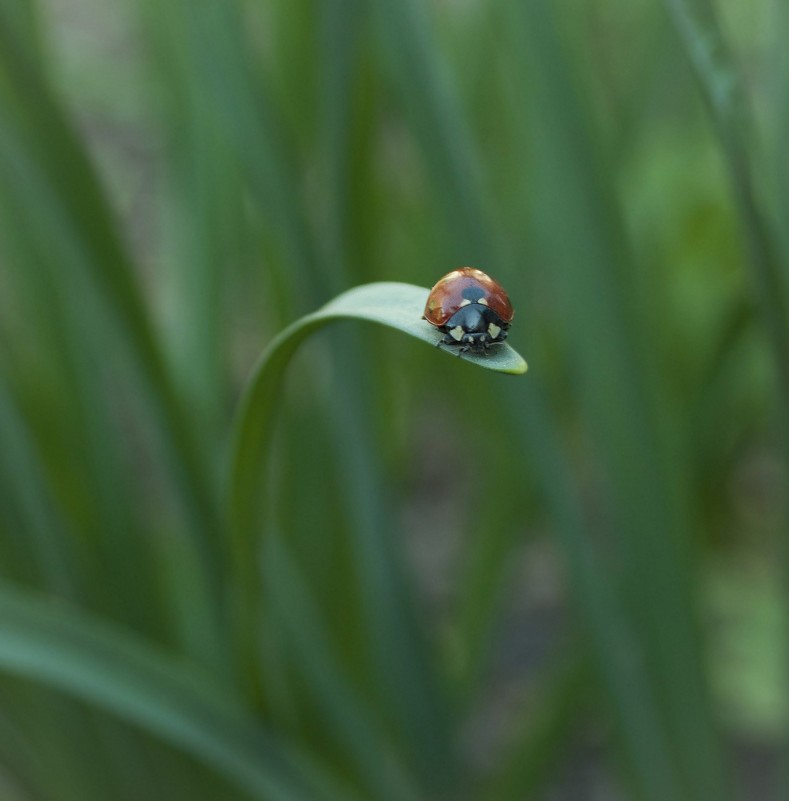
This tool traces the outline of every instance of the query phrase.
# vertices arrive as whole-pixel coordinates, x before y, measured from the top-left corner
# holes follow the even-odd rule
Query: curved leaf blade
[[[397,282],[378,282],[357,287],[340,295],[310,317],[362,319],[381,324],[401,331],[433,345],[438,345],[442,337],[434,327],[421,319],[429,291],[413,285]],[[458,355],[462,359],[491,370],[515,375],[525,373],[527,369],[526,361],[508,344],[504,343],[490,350],[487,355],[470,352]],[[447,350],[452,356],[457,356],[459,352]]]
[[[421,317],[430,290],[401,282],[377,282],[354,288],[343,293],[315,312],[299,319],[279,334],[267,347],[253,371],[236,417],[235,435],[230,459],[228,510],[233,538],[232,549],[233,576],[231,583],[236,592],[235,607],[236,643],[248,642],[244,635],[253,625],[258,583],[255,554],[255,522],[265,456],[273,431],[275,410],[285,370],[298,347],[310,334],[328,324],[340,320],[360,320],[384,325],[436,346],[443,336]],[[460,354],[461,359],[491,370],[518,375],[528,370],[525,360],[508,344],[504,343],[491,350],[488,356],[471,353]],[[255,684],[253,657],[241,653],[240,658],[248,680]]]

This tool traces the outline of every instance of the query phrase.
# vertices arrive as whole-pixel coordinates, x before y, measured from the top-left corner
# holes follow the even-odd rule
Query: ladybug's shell
[[[432,289],[428,297],[424,313],[425,320],[438,327],[443,326],[468,300],[463,291],[470,289],[482,290],[482,297],[486,303],[499,317],[503,323],[508,324],[515,315],[508,296],[500,284],[479,269],[468,267],[462,267],[451,272],[441,278]]]

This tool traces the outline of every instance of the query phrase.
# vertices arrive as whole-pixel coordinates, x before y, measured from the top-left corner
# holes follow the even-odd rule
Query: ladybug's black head
[[[445,343],[461,345],[468,350],[486,350],[489,344],[503,341],[506,337],[506,331],[507,325],[503,323],[497,314],[486,305],[476,302],[472,302],[463,306],[448,320],[443,329],[447,335]]]

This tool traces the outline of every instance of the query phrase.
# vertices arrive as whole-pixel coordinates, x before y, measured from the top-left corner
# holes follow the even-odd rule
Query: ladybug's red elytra
[[[486,352],[490,345],[504,342],[514,313],[510,300],[501,285],[481,270],[469,266],[454,270],[441,278],[430,291],[422,318],[446,335],[436,345],[458,346],[458,355],[467,351]]]

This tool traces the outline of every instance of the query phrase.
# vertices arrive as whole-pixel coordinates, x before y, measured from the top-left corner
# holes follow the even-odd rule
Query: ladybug
[[[458,355],[467,352],[485,353],[491,344],[501,343],[506,339],[509,326],[514,314],[509,298],[501,285],[478,268],[462,267],[451,272],[441,278],[430,291],[422,318],[446,335],[436,346],[446,345],[458,347]]]

